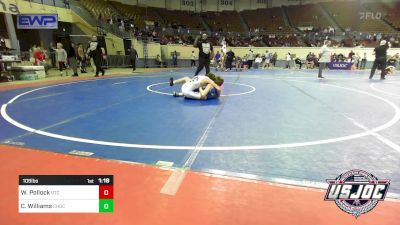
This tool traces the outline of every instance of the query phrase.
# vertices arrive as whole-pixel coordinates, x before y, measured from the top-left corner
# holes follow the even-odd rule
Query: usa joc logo
[[[335,201],[336,205],[342,210],[357,217],[372,210],[379,202],[384,200],[390,184],[390,180],[382,180],[367,172],[362,170],[351,170],[340,175],[335,179],[327,179],[329,186],[325,197],[325,201]]]

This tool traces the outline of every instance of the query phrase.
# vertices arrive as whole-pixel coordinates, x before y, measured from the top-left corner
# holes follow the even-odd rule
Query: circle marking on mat
[[[376,86],[376,83],[372,83],[371,85],[370,83],[370,88],[376,91],[387,95],[396,97],[400,97],[400,94],[397,94],[385,91],[380,89],[374,86]],[[397,84],[399,83],[391,82],[385,82],[385,84]]]
[[[324,85],[350,91],[369,96],[384,102],[391,106],[394,110],[395,114],[389,121],[384,124],[360,133],[334,138],[304,142],[300,142],[281,144],[262,145],[240,146],[204,146],[200,147],[192,146],[155,145],[126,143],[114,142],[88,139],[57,134],[35,129],[20,123],[12,118],[7,113],[7,107],[20,97],[36,91],[58,86],[68,85],[73,83],[67,83],[63,84],[60,84],[49,86],[39,88],[25,92],[16,96],[6,103],[2,105],[0,111],[3,118],[10,123],[19,128],[33,133],[53,138],[70,141],[93,144],[108,146],[132,148],[152,149],[169,150],[206,150],[210,151],[233,150],[260,150],[269,149],[290,148],[326,144],[345,141],[359,138],[374,134],[375,132],[379,132],[392,126],[400,120],[400,110],[398,106],[392,102],[382,97],[369,93],[369,92],[353,88],[340,86],[331,84],[324,84]],[[296,82],[307,82],[305,81],[289,80]],[[86,81],[82,81],[81,83]]]

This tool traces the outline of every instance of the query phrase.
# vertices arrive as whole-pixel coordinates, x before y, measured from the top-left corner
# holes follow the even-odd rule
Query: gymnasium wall
[[[157,55],[161,55],[162,47],[159,43],[148,43],[148,47],[147,45],[148,51],[148,58],[152,58],[150,59],[156,58]],[[138,54],[139,58],[143,58],[143,43],[140,41],[135,40],[137,39],[133,39],[132,42],[133,47],[135,48]]]

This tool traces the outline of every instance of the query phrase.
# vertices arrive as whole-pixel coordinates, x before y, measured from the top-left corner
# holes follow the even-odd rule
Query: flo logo
[[[379,202],[384,200],[390,184],[390,180],[380,180],[372,174],[362,170],[351,170],[340,175],[335,179],[327,179],[329,186],[325,197],[325,201],[335,201],[336,205],[342,210],[357,217],[372,210]]]

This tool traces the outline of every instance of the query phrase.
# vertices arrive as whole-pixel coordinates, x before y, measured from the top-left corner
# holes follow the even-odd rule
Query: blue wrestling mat
[[[313,186],[317,186],[345,171],[352,169],[363,169],[383,179],[392,179],[390,192],[400,194],[400,89],[400,79],[396,76],[388,77],[386,81],[368,81],[368,72],[326,71],[326,80],[317,80],[316,71],[280,70],[259,70],[240,72],[223,72],[217,73],[225,78],[222,96],[218,99],[199,101],[172,97],[171,93],[179,90],[180,86],[169,87],[168,77],[178,78],[192,74],[193,70],[180,70],[172,72],[150,73],[127,77],[109,78],[0,92],[1,111],[0,128],[0,140],[3,144],[16,145],[69,154],[75,152],[88,152],[93,157],[153,164],[163,161],[173,163],[174,167],[186,168],[197,171]]]

